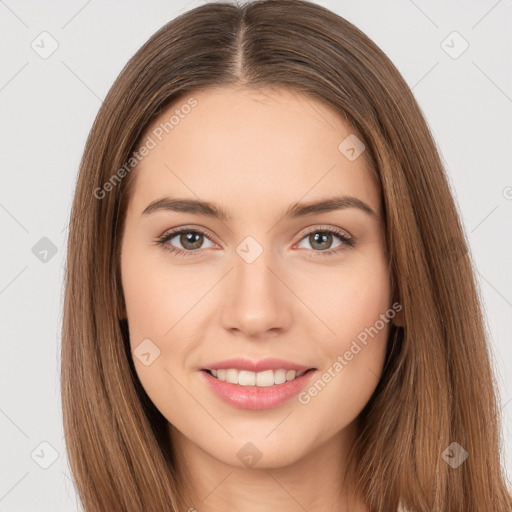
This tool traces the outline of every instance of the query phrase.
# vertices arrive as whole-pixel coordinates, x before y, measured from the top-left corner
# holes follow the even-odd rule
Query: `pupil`
[[[313,237],[314,241],[314,243],[324,243],[328,241],[331,236],[330,234],[326,233],[315,233]],[[319,247],[325,249],[330,247]]]
[[[181,242],[184,247],[191,249],[195,249],[200,247],[201,246],[202,238],[203,235],[200,233],[198,233],[189,232],[183,235],[182,234],[182,238]],[[187,244],[192,244],[192,247],[187,247],[186,243]]]

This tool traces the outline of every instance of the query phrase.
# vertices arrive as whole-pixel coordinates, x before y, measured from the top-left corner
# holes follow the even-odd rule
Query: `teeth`
[[[227,378],[226,380],[229,382],[233,382],[239,384],[243,386],[254,386],[256,383],[256,379],[258,376],[258,385],[260,385],[259,380],[261,373],[255,374],[254,372],[242,370],[239,373],[238,370],[228,370],[228,375],[232,371],[233,378],[231,379]]]
[[[274,383],[277,384],[281,384],[285,382],[286,382],[286,370],[278,369],[280,370],[276,370],[274,376]]]
[[[210,371],[212,375],[222,381],[243,386],[249,386],[268,387],[277,384],[281,384],[285,382],[293,380],[303,375],[307,371],[305,370],[298,371],[281,369],[275,370],[268,370],[256,373],[251,371],[234,369],[212,369]]]

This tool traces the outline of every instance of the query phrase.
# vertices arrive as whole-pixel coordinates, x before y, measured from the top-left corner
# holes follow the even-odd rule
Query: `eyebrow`
[[[355,208],[360,210],[367,214],[375,220],[378,220],[378,215],[368,204],[357,198],[349,196],[340,196],[304,203],[297,202],[290,205],[283,215],[283,219],[292,219],[327,212],[351,208]],[[187,213],[206,216],[224,221],[232,220],[232,217],[220,206],[214,203],[193,199],[184,199],[163,197],[152,202],[143,210],[142,215],[148,215],[158,211],[170,211]]]

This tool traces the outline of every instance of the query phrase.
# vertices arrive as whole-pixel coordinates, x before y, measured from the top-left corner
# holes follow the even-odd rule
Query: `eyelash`
[[[201,229],[197,228],[189,228],[185,226],[165,233],[155,241],[155,242],[165,250],[177,255],[186,257],[191,256],[196,256],[200,250],[183,250],[166,243],[177,235],[185,233],[199,233],[210,239],[209,235]],[[342,231],[335,228],[320,227],[305,233],[299,241],[300,242],[308,236],[314,233],[328,233],[336,236],[344,243],[334,250],[318,251],[313,251],[313,253],[320,253],[310,257],[325,256],[330,256],[335,255],[349,247],[355,247],[355,239],[344,235]]]

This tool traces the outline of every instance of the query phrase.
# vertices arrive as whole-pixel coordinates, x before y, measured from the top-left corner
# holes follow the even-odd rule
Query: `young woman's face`
[[[388,335],[395,310],[391,309],[390,281],[378,184],[368,169],[364,150],[343,118],[317,100],[288,91],[271,92],[219,89],[196,93],[172,105],[149,128],[143,140],[147,153],[139,164],[127,215],[122,245],[121,270],[132,352],[137,375],[151,400],[172,426],[169,430],[175,443],[186,442],[218,460],[235,466],[277,467],[295,462],[328,441],[340,442],[354,427],[356,418],[374,391],[382,371]],[[309,209],[300,206],[344,197],[356,198]],[[213,214],[220,210],[226,213],[226,218]],[[312,369],[298,377],[298,370]],[[217,378],[205,370],[217,370]]]

